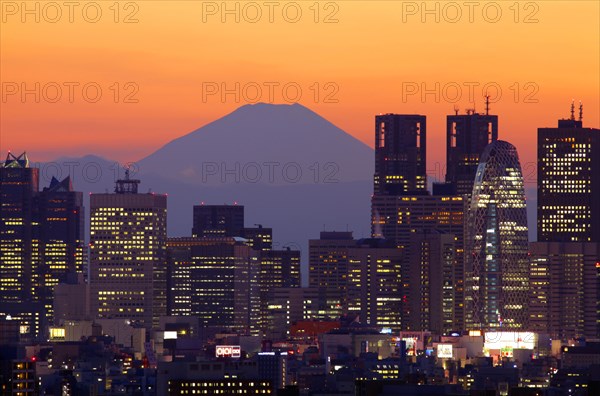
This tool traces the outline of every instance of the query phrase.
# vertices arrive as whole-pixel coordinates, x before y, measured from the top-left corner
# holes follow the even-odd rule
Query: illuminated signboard
[[[165,340],[170,339],[177,339],[177,332],[175,331],[165,331],[164,334],[164,338]]]
[[[437,347],[437,357],[440,358],[452,358],[453,356],[453,351],[452,344],[438,344]]]
[[[239,345],[235,346],[231,345],[217,345],[215,351],[215,352],[216,357],[225,357],[240,358],[241,356],[241,348]]]
[[[417,352],[417,345],[418,341],[417,338],[402,338],[403,342],[404,340],[406,344],[406,350],[407,356],[416,356]]]
[[[519,348],[520,349],[534,349],[537,342],[537,334],[530,332],[486,332],[484,338],[484,354],[489,357],[491,349],[500,351],[501,355],[504,356],[512,357],[513,349]]]

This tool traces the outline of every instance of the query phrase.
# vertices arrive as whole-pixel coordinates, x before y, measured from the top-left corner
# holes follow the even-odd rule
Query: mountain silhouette
[[[280,105],[259,103],[243,106],[223,117],[169,143],[138,162],[140,174],[151,174],[192,184],[219,185],[231,182],[239,184],[250,183],[282,185],[302,183],[306,184],[372,180],[373,171],[373,150],[366,145],[300,104]]]

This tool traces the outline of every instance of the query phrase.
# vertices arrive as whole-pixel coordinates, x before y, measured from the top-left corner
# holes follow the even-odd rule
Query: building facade
[[[408,279],[402,281],[409,286],[403,290],[404,302],[405,302],[403,330],[418,331],[429,331],[439,334],[447,334],[457,330],[455,320],[455,285],[456,239],[455,235],[441,232],[437,230],[422,230],[412,234],[410,245],[410,257],[406,260]]]
[[[598,304],[600,300],[600,243],[594,242],[532,242],[531,246],[530,311],[530,330],[549,334],[554,338],[566,340],[583,337],[590,339],[600,337]]]
[[[141,194],[136,191],[140,180],[129,179],[127,172],[125,180],[118,180],[114,194],[90,194],[90,282],[92,315],[97,318],[122,319],[138,322],[148,329],[158,325],[158,319],[166,314],[166,250],[167,196],[151,193]]]
[[[466,288],[466,320],[467,328],[488,330],[495,329],[527,329],[528,318],[529,268],[527,214],[523,178],[516,148],[508,142],[499,140],[487,146],[482,155],[475,180],[469,207],[465,240],[467,241],[465,266]]]
[[[383,238],[393,241],[397,247],[403,249],[406,258],[420,254],[418,249],[414,254],[411,250],[413,246],[411,239],[415,233],[435,230],[454,236],[455,240],[454,267],[453,265],[454,297],[454,329],[464,329],[464,225],[465,201],[464,197],[455,195],[422,195],[418,196],[372,196],[372,235],[376,238]],[[408,264],[402,266],[402,290],[410,290],[410,268]],[[403,298],[407,303],[403,305],[403,316],[408,317],[410,304],[408,300],[408,293],[404,293]]]
[[[481,154],[487,145],[498,139],[498,116],[494,115],[476,113],[474,110],[468,110],[466,114],[447,115],[447,124],[446,135],[447,139],[446,164],[446,182],[452,183],[456,194],[460,195],[471,194]]]
[[[180,238],[168,238],[168,267],[169,315],[191,315],[199,318],[201,327],[220,331],[231,330],[243,334],[256,335],[260,333],[260,291],[259,286],[260,264],[259,254],[246,244],[244,239],[231,237],[184,237]]]
[[[558,128],[538,128],[538,240],[548,242],[600,242],[600,170],[600,129],[590,128],[583,128],[581,118],[575,121],[573,108],[571,119],[558,120]]]
[[[421,115],[410,115],[387,114],[375,116],[375,162],[374,191],[375,195],[391,195],[426,194],[427,185],[426,166],[426,117]]]

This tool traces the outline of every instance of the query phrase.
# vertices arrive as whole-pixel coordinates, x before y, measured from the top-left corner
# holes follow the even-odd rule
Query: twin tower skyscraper
[[[390,114],[376,116],[374,195],[372,201],[372,236],[394,240],[408,258],[402,281],[406,308],[403,313],[412,326],[402,326],[407,329],[423,330],[413,318],[429,311],[440,303],[442,307],[442,330],[495,329],[517,330],[527,328],[529,287],[528,230],[523,176],[516,148],[508,142],[498,140],[498,116],[467,110],[466,114],[447,115],[446,148],[447,153],[445,182],[434,183],[431,194],[427,188],[426,159],[426,116]],[[435,257],[450,261],[450,265],[429,262],[433,247],[427,232],[454,235],[454,248]],[[426,280],[441,277],[441,290],[430,290]],[[414,240],[414,235],[424,232],[424,238]],[[441,270],[431,273],[433,267]],[[414,312],[416,307],[423,312]]]

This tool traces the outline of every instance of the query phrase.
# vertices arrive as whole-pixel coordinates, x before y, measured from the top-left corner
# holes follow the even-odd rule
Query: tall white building
[[[499,140],[488,145],[482,154],[476,175],[468,213],[468,225],[465,230],[466,254],[465,265],[466,287],[466,326],[470,329],[498,330],[502,329],[511,330],[527,328],[528,314],[529,266],[528,251],[528,234],[525,193],[522,173],[516,148],[510,143]]]

